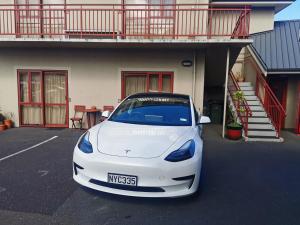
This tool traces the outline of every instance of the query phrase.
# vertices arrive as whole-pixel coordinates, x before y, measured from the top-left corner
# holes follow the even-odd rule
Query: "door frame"
[[[298,81],[297,97],[298,101],[298,111],[296,117],[296,129],[295,127],[296,134],[300,135],[300,81]]]
[[[268,79],[268,83],[271,89],[274,93],[276,97],[277,97],[274,90],[273,91],[272,82],[280,82],[280,87],[282,88],[282,92],[283,94],[282,99],[278,99],[278,100],[281,104],[284,110],[286,111],[287,106],[287,102],[288,84],[288,77],[284,76],[280,77],[271,77]],[[284,120],[283,118],[281,127],[284,128],[285,126],[285,118]]]
[[[43,86],[43,77],[41,71],[37,70],[17,70],[17,81],[18,99],[18,107],[19,119],[19,123],[20,127],[43,127],[44,118],[43,107],[43,91],[44,93]],[[42,111],[42,123],[40,124],[34,124],[30,125],[24,124],[22,122],[22,107],[23,105],[28,106],[37,105],[41,107]],[[31,90],[31,74],[35,72],[35,73],[39,72],[41,77],[41,98],[41,102],[37,103],[32,103],[31,100],[32,93]],[[28,75],[28,94],[29,102],[21,102],[20,83],[20,72],[26,72]]]
[[[18,104],[19,122],[19,126],[22,127],[32,127],[53,128],[68,128],[69,126],[69,95],[68,74],[68,70],[55,70],[51,69],[47,70],[43,69],[42,70],[36,69],[17,69],[17,74]],[[66,106],[66,117],[65,124],[52,124],[48,125],[46,124],[45,111],[45,106],[46,106],[45,102],[44,85],[45,87],[44,80],[44,76],[45,72],[59,72],[64,73],[65,79],[65,89],[66,93],[65,100],[66,104],[62,104]],[[38,125],[34,125],[22,124],[22,115],[21,106],[25,104],[29,105],[32,103],[23,103],[21,102],[20,89],[20,72],[27,72],[30,74],[33,72],[40,72],[41,74],[41,98],[42,102],[38,104],[42,105],[42,124]],[[29,84],[28,90],[29,94],[30,97],[31,95],[31,80],[28,80]]]
[[[174,72],[168,71],[122,71],[121,74],[121,97],[122,101],[126,96],[126,92],[125,94],[126,88],[125,89],[126,81],[126,77],[135,76],[146,76],[146,93],[150,92],[149,91],[149,77],[154,74],[158,74],[159,76],[158,86],[159,88],[159,92],[161,92],[162,86],[162,78],[163,74],[170,76],[170,85],[171,93],[173,93],[174,85]]]

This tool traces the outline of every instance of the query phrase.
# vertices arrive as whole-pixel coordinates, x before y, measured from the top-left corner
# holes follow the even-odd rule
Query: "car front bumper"
[[[73,177],[75,181],[84,186],[90,188],[100,191],[121,195],[143,197],[177,197],[190,195],[197,191],[199,183],[201,166],[201,155],[196,155],[191,159],[180,162],[168,162],[160,158],[145,159],[110,156],[97,152],[90,154],[86,154],[80,151],[76,145],[73,157]],[[130,186],[107,183],[108,173],[112,173],[138,176],[138,186]]]

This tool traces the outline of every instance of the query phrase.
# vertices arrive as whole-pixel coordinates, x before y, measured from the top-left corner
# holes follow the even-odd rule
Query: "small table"
[[[97,115],[101,114],[101,109],[97,109],[97,108],[95,109],[91,108],[89,109],[85,109],[85,112],[87,116],[88,128],[90,128],[95,125],[96,125],[97,117]]]

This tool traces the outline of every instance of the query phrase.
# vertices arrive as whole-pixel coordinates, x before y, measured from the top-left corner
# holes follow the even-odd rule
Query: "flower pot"
[[[13,121],[9,119],[5,120],[4,121],[4,126],[5,124],[7,128],[11,128],[13,124]]]
[[[233,140],[237,140],[241,139],[242,135],[242,128],[243,128],[242,126],[238,127],[234,126],[235,127],[231,126],[227,126],[227,131],[226,135],[228,139]]]
[[[6,129],[6,125],[4,124],[0,124],[0,131],[4,131]]]

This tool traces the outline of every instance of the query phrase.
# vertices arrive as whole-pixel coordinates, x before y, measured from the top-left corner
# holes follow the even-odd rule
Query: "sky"
[[[276,14],[275,19],[276,21],[281,20],[285,20],[300,19],[300,0],[296,0],[294,3],[280,12]]]

